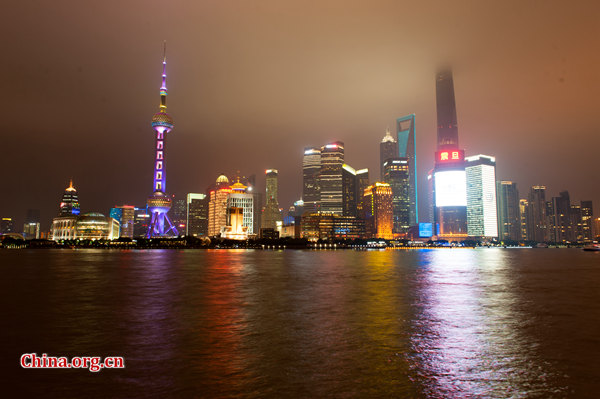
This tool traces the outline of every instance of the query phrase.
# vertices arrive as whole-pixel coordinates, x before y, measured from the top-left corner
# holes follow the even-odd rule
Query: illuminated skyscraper
[[[525,241],[529,240],[528,231],[528,199],[520,199],[519,202],[520,220],[521,240]]]
[[[410,192],[410,181],[409,160],[406,158],[396,158],[388,158],[384,163],[384,181],[390,185],[392,192],[393,222],[393,234],[405,234],[411,226],[411,215]]]
[[[236,234],[235,239],[244,239],[248,238],[248,234],[252,234],[254,230],[254,196],[246,191],[248,187],[238,181],[231,186],[231,192],[228,196],[227,203],[227,209],[228,213],[227,218],[227,226],[236,226],[232,219],[231,212],[232,209],[236,209],[236,215],[241,215],[241,219],[239,221],[239,225],[245,228],[242,236],[242,229],[235,229],[228,232]],[[275,187],[275,192],[273,192],[273,186],[270,191],[276,198],[277,194]]]
[[[589,241],[593,240],[594,236],[593,231],[594,233],[593,224],[593,201],[581,201],[582,226],[582,233],[584,241]]]
[[[120,229],[119,238],[134,238],[135,206],[125,205],[111,208],[110,213],[110,217],[118,221],[120,225]]]
[[[498,181],[496,186],[498,210],[498,233],[500,241],[501,240],[521,241],[521,228],[519,202],[519,196],[516,183],[509,181]]]
[[[208,227],[208,236],[218,236],[221,232],[221,228],[227,225],[227,204],[228,196],[232,191],[229,185],[229,179],[224,175],[220,175],[217,179],[216,184],[216,188],[210,191],[209,200]]]
[[[384,171],[384,162],[389,159],[398,157],[398,143],[395,138],[391,134],[390,129],[388,128],[385,135],[380,144],[380,177],[383,181]]]
[[[160,103],[159,112],[152,117],[152,126],[156,134],[153,188],[153,194],[147,199],[147,206],[148,210],[151,215],[151,219],[147,234],[148,238],[159,236],[172,235],[176,236],[178,233],[176,228],[171,221],[167,214],[171,207],[172,203],[171,199],[166,193],[166,167],[165,163],[166,143],[166,136],[173,128],[173,120],[171,116],[166,113],[166,99],[167,95],[166,76],[166,43],[163,58],[163,63],[162,84],[160,88]]]
[[[498,237],[497,202],[496,193],[496,182],[495,171],[496,165],[495,158],[487,155],[477,155],[465,158],[466,164],[465,168],[467,185],[467,215],[468,235],[475,237],[484,237],[493,238]]]
[[[438,142],[434,169],[429,178],[433,192],[432,196],[433,200],[434,233],[440,238],[447,239],[464,239],[467,235],[467,190],[464,157],[464,150],[458,149],[458,136],[456,112],[452,74],[449,70],[437,74],[436,85],[437,115],[438,125]]]
[[[327,144],[321,148],[321,168],[319,180],[320,190],[320,194],[321,212],[339,215],[343,215],[342,171],[342,167],[344,163],[344,144],[339,141]]]
[[[408,188],[409,220],[408,222],[410,226],[416,226],[419,221],[418,207],[417,184],[416,146],[415,129],[415,115],[411,114],[397,119],[396,123],[397,133],[397,140],[398,152],[395,158],[406,158],[408,162],[409,183]]]
[[[61,201],[60,206],[59,212],[59,216],[71,216],[80,214],[80,206],[76,189],[73,186],[72,180],[70,180],[69,187],[66,188]]]
[[[527,210],[527,239],[538,242],[545,242],[549,241],[550,237],[548,226],[547,207],[545,196],[546,188],[545,186],[532,186],[529,195]]]
[[[321,149],[314,147],[308,147],[304,149],[303,164],[303,191],[304,211],[310,213],[314,213],[320,210],[320,199],[319,176],[321,168]]]
[[[262,217],[262,228],[277,229],[277,222],[281,222],[282,218],[278,202],[278,171],[275,169],[268,169],[265,171],[266,179],[266,203]]]
[[[393,220],[392,197],[392,190],[389,184],[386,183],[376,182],[364,191],[366,214],[366,230],[369,238],[374,238],[393,239]]]
[[[364,168],[356,171],[356,175],[357,205],[356,203],[357,211],[357,217],[364,219],[365,215],[365,205],[364,192],[366,188],[370,185],[369,172],[368,168]]]
[[[208,233],[208,198],[205,194],[199,193],[187,193],[186,210],[186,236],[206,236]]]

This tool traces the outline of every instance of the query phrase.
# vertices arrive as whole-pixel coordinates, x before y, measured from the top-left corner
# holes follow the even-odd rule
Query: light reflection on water
[[[46,251],[0,252],[5,277],[0,288],[5,303],[23,298],[6,312],[2,350],[3,368],[24,386],[25,392],[66,397],[84,390],[89,397],[104,397],[108,388],[115,396],[276,397],[515,397],[586,397],[599,370],[597,328],[600,324],[600,274],[596,255],[566,250],[441,249],[416,251],[249,251],[243,250],[185,251]],[[19,354],[33,351],[63,355],[123,355],[126,359],[126,370],[105,370],[98,374],[73,370],[65,371],[22,370],[16,367]]]

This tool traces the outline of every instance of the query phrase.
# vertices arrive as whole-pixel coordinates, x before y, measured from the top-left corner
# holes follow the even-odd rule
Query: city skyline
[[[76,183],[84,211],[105,211],[120,203],[141,205],[147,195],[152,141],[147,126],[147,115],[154,111],[155,67],[156,55],[163,38],[170,42],[174,94],[169,99],[178,121],[177,136],[170,139],[169,190],[180,198],[191,192],[202,192],[223,169],[230,176],[237,170],[258,175],[269,167],[280,170],[280,206],[285,209],[301,196],[301,160],[303,147],[338,140],[345,143],[345,163],[368,167],[376,177],[378,170],[378,144],[387,126],[403,115],[416,113],[419,199],[426,198],[424,177],[433,160],[432,151],[435,141],[435,85],[430,76],[440,63],[452,63],[462,149],[469,155],[481,153],[497,157],[497,179],[515,181],[523,190],[534,185],[546,185],[550,198],[567,189],[573,201],[593,199],[597,210],[599,196],[592,161],[599,139],[592,118],[595,108],[592,95],[600,85],[593,72],[600,61],[597,55],[584,51],[594,33],[597,6],[538,10],[529,5],[520,5],[520,14],[509,18],[516,33],[494,43],[499,47],[457,47],[455,43],[479,23],[463,16],[465,33],[452,32],[442,42],[450,47],[438,57],[421,30],[413,38],[415,48],[423,44],[423,53],[398,66],[390,50],[404,42],[377,33],[375,20],[388,21],[400,10],[392,5],[368,11],[362,19],[360,6],[336,15],[332,10],[323,10],[323,16],[307,15],[320,29],[328,29],[324,19],[363,21],[356,32],[370,33],[366,42],[358,42],[357,52],[337,50],[326,42],[319,51],[305,47],[312,37],[305,29],[292,36],[294,55],[312,61],[301,71],[293,66],[294,58],[276,41],[257,48],[257,38],[272,36],[277,25],[272,11],[248,10],[247,28],[264,19],[266,26],[245,39],[237,26],[224,52],[224,37],[217,35],[217,45],[192,46],[179,29],[134,38],[140,46],[126,52],[134,37],[123,21],[116,21],[113,34],[125,40],[121,43],[109,37],[96,39],[94,48],[81,47],[82,41],[102,31],[93,17],[83,15],[87,27],[68,20],[51,30],[47,38],[36,36],[57,11],[40,6],[24,24],[19,44],[30,49],[25,54],[12,42],[8,44],[9,60],[2,68],[9,79],[7,90],[15,94],[8,105],[8,130],[15,133],[2,139],[7,148],[6,165],[21,165],[24,155],[30,156],[33,166],[21,167],[20,177],[9,176],[6,182],[24,197],[1,199],[2,216],[12,217],[21,226],[27,209],[40,209],[44,231],[55,214],[55,204],[71,176]],[[537,36],[535,28],[549,26],[566,12],[580,22],[562,23],[544,37]],[[263,49],[266,57],[247,57],[234,67],[230,57],[244,55],[244,49]],[[281,60],[283,72],[265,80],[271,58]],[[356,41],[356,33],[344,31],[349,37],[334,36],[344,47]],[[207,12],[221,17],[232,10],[222,4]],[[117,121],[116,128],[107,129],[101,121],[107,114]],[[88,154],[102,148],[113,163]],[[485,14],[483,20],[496,23],[507,11],[499,9],[498,18]],[[308,89],[324,98],[313,105],[307,94]],[[384,52],[370,50],[372,41],[383,43]],[[81,29],[81,39],[67,35],[76,27]],[[300,11],[297,6],[281,6],[280,11]],[[222,34],[222,28],[212,24],[207,29]],[[412,9],[422,19],[428,14],[423,10]],[[387,32],[401,33],[403,28],[393,26]],[[227,145],[233,138],[240,141],[238,146]],[[419,52],[411,46],[407,51],[413,56]],[[386,60],[393,68],[377,66]],[[566,130],[570,141],[560,142]],[[39,39],[45,48],[30,44]],[[195,154],[210,148],[206,157]],[[297,21],[284,13],[285,22]],[[530,55],[523,50],[536,44]],[[486,68],[500,60],[501,67]],[[123,16],[134,12],[125,6]],[[365,62],[362,52],[374,58]],[[338,61],[329,60],[334,55],[342,56]],[[298,79],[306,86],[291,84]],[[175,6],[166,12],[179,13]],[[524,44],[511,49],[520,39]],[[232,84],[224,81],[235,75]],[[459,14],[460,5],[450,15]],[[492,38],[486,30],[482,38]],[[97,10],[102,16],[108,9]]]

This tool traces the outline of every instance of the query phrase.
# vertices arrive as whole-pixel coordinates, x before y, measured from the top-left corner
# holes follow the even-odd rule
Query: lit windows
[[[163,151],[157,151],[157,159],[162,160],[163,158]]]
[[[157,144],[157,150],[162,150],[163,148],[163,141],[158,141]]]
[[[161,161],[157,161],[156,165],[156,169],[158,170],[162,170],[163,168],[163,162]]]

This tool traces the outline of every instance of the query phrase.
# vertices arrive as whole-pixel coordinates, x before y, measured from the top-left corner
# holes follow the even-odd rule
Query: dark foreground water
[[[2,314],[0,329],[2,391],[22,390],[23,396],[104,398],[109,397],[423,397],[432,398],[513,397],[599,397],[600,391],[600,254],[573,249],[442,249],[413,251],[308,251],[190,250],[114,251],[92,250],[0,250]],[[56,370],[22,369],[19,364],[20,354],[33,352],[59,356],[97,355],[125,357],[126,369],[92,373],[84,369]]]

